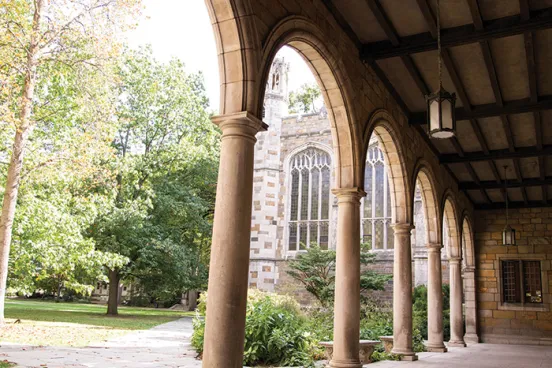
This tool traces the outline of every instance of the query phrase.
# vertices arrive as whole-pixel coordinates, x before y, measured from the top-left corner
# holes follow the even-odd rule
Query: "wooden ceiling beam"
[[[514,181],[508,182],[508,188],[517,188],[538,187],[544,185],[552,185],[552,176],[541,178],[525,178],[522,182]],[[478,183],[472,182],[474,181],[458,182],[459,189],[464,190],[477,190],[481,188],[488,189],[499,189],[505,185],[495,182],[497,181],[490,180],[488,181],[481,181]]]
[[[526,203],[519,201],[509,202],[509,209],[532,208],[540,208],[549,206],[549,204],[541,201],[530,201]],[[492,203],[478,203],[474,204],[475,210],[505,210],[505,202],[494,202]]]
[[[439,161],[443,164],[459,163],[481,161],[521,158],[526,158],[552,155],[552,145],[544,145],[540,151],[535,147],[519,147],[513,152],[508,149],[492,150],[487,154],[483,152],[467,152],[462,156],[455,154],[442,154]]]
[[[488,21],[483,21],[483,29],[479,30],[472,24],[443,29],[441,35],[442,47],[446,48],[516,35],[543,29],[552,28],[552,7],[539,10],[532,11],[528,20],[522,20],[520,15],[515,15]],[[395,46],[389,41],[380,41],[362,45],[361,58],[375,60],[401,56],[430,51],[437,50],[435,21],[430,8],[425,6],[426,0],[416,0],[428,25],[429,32],[404,37],[400,38],[399,46]]]
[[[475,183],[479,184],[480,180],[472,165],[468,162],[464,163],[466,169],[470,175],[470,176]],[[459,156],[463,157],[465,154],[462,147],[461,146],[456,137],[452,137],[451,139],[450,137],[451,142],[453,145]],[[492,202],[488,194],[484,188],[479,189],[483,197],[487,203],[491,203]]]
[[[552,109],[552,98],[551,94],[546,96],[540,96],[539,100],[535,103],[530,101],[530,99],[523,99],[510,101],[506,101],[502,107],[498,106],[494,103],[481,105],[472,105],[470,111],[462,107],[457,108],[455,113],[457,121],[493,117],[504,115],[519,114],[533,112],[538,112]],[[410,124],[426,124],[426,112],[413,112],[410,120]]]

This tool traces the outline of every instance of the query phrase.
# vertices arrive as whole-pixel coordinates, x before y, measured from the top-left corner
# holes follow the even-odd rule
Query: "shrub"
[[[418,329],[424,339],[428,338],[427,322],[428,318],[427,289],[426,285],[421,285],[414,288],[413,299],[413,323],[414,329]],[[448,284],[443,284],[443,321],[444,341],[448,341],[450,338],[450,313],[449,309],[450,303],[450,288]]]
[[[271,294],[253,290],[249,290],[247,306],[245,332],[244,365],[252,366],[261,364],[268,365],[291,366],[313,366],[314,358],[320,355],[321,351],[318,345],[318,340],[313,333],[309,332],[307,320],[301,313],[298,303],[292,297]],[[205,322],[204,315],[207,298],[206,292],[200,300],[200,307],[192,325],[194,329],[191,341],[193,347],[201,354],[203,350]]]

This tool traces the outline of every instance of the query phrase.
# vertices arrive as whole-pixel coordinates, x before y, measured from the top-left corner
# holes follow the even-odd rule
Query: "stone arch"
[[[426,242],[434,244],[439,244],[440,236],[440,231],[439,210],[434,175],[429,166],[423,160],[419,160],[416,165],[411,185],[412,189],[416,187],[416,183],[419,183],[422,197],[422,202],[426,227]],[[414,202],[415,190],[412,190],[410,202],[412,211],[414,211]],[[414,218],[413,212],[410,217]]]
[[[443,197],[441,216],[441,227],[443,230],[446,225],[449,238],[447,253],[448,258],[462,258],[462,252],[460,240],[460,229],[457,208],[455,198],[451,191],[448,189]]]
[[[390,114],[384,110],[377,110],[370,118],[363,136],[363,141],[365,149],[363,151],[363,162],[364,162],[370,138],[374,132],[378,138],[388,166],[389,183],[391,196],[392,218],[395,224],[412,224],[411,193],[411,186],[409,181],[402,148],[395,129],[393,125],[394,120]]]
[[[254,113],[261,114],[265,88],[272,61],[280,48],[286,45],[294,49],[305,61],[314,75],[321,90],[331,125],[336,167],[335,183],[337,188],[348,188],[361,187],[363,167],[360,136],[353,106],[353,95],[349,80],[344,72],[346,68],[341,60],[339,51],[333,46],[324,41],[325,36],[322,30],[306,18],[298,16],[291,16],[280,21],[272,30],[264,43],[259,75],[254,79],[259,93]]]
[[[211,21],[216,42],[219,63],[220,83],[220,114],[224,115],[246,111],[251,113],[255,112],[255,83],[258,66],[260,62],[258,52],[260,45],[255,28],[255,23],[252,9],[250,5],[250,0],[205,0]]]
[[[468,214],[464,211],[462,218],[462,223],[461,236],[465,267],[470,268],[475,268],[475,254],[472,222]]]

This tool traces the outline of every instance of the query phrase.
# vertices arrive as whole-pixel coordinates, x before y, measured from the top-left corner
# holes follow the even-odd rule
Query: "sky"
[[[145,6],[144,17],[139,26],[128,34],[128,42],[130,47],[136,47],[147,44],[152,45],[154,55],[158,60],[166,61],[174,56],[185,62],[187,72],[202,71],[205,77],[206,88],[211,108],[217,112],[219,108],[219,78],[217,52],[215,41],[210,20],[204,0],[142,0]],[[285,47],[280,50],[279,55],[284,57],[286,61],[290,62],[289,85],[289,91],[295,90],[304,83],[311,83],[315,81],[314,77],[301,57],[291,48]]]

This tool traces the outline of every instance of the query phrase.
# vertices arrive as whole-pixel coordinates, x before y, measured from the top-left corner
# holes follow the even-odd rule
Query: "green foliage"
[[[302,366],[309,367],[313,366],[314,358],[320,356],[321,351],[318,345],[318,339],[309,331],[305,316],[301,312],[296,301],[290,297],[250,290],[248,297],[245,333],[244,365],[252,366],[261,364],[265,365],[288,366]],[[192,337],[192,346],[201,354],[203,350],[203,345],[205,322],[204,318],[199,311],[197,316],[194,320],[194,331]],[[206,304],[206,298],[200,299],[201,310],[203,311]]]
[[[105,212],[98,216],[88,232],[100,250],[118,254],[129,259],[124,267],[118,268],[124,278],[140,284],[146,295],[155,300],[169,300],[187,290],[201,290],[206,288],[210,239],[218,165],[218,132],[210,121],[202,76],[198,74],[187,74],[182,63],[177,58],[163,64],[152,57],[151,47],[136,50],[127,50],[118,70],[120,81],[116,115],[118,131],[113,142],[114,156],[107,165],[113,179],[105,185],[113,194]]]
[[[413,297],[413,323],[414,329],[419,331],[424,340],[428,338],[427,321],[428,315],[427,292],[427,287],[424,285],[420,285],[414,288]],[[450,303],[450,286],[447,284],[443,284],[443,321],[444,341],[448,341],[450,338],[450,313],[449,309]]]
[[[314,296],[320,303],[323,307],[328,308],[333,305],[335,290],[335,268],[336,254],[335,250],[323,250],[316,244],[314,243],[303,253],[298,254],[296,259],[291,260],[288,265],[290,269],[286,272],[296,280],[303,284],[306,290]],[[360,279],[361,293],[371,290],[383,290],[386,282],[392,277],[388,275],[383,275],[368,269],[368,266],[374,262],[375,254],[368,251],[369,247],[363,243],[360,260],[362,269]],[[362,299],[367,300],[364,294]]]
[[[290,113],[310,113],[316,111],[315,103],[320,99],[321,95],[321,91],[316,83],[310,84],[305,83],[300,87],[298,91],[291,91],[289,95],[289,106],[288,106]]]
[[[379,340],[379,336],[388,336],[393,335],[393,312],[389,305],[379,305],[373,302],[367,302],[369,303],[364,303],[361,309],[360,334],[360,339],[375,340]]]

